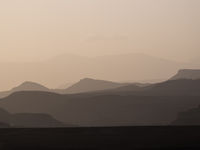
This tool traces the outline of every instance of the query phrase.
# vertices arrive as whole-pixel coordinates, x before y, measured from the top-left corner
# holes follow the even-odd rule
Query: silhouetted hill
[[[123,86],[118,88],[96,92],[96,94],[109,94],[109,93],[121,95],[130,95],[149,96],[174,96],[185,95],[198,96],[196,95],[200,96],[200,80],[182,79],[178,80],[170,80],[163,82],[154,84],[150,84],[142,87],[140,85],[140,87],[134,84],[130,84],[126,86]]]
[[[171,80],[160,83],[159,83],[152,85],[148,88],[146,88],[146,94],[155,95],[183,95],[200,96],[200,80],[182,79],[178,80]]]
[[[152,96],[133,95],[121,96],[116,94],[94,95],[60,95],[52,93],[38,92],[17,92],[5,98],[0,101],[0,107],[5,108],[11,112],[16,113],[44,113],[49,114],[58,120],[62,122],[66,122],[69,124],[74,124],[80,126],[118,126],[141,125],[166,125],[175,119],[178,113],[189,108],[197,106],[200,102],[200,96],[180,96],[166,96],[150,95]]]
[[[182,69],[184,70],[179,70],[177,74],[170,79],[170,80],[185,79],[191,79],[195,80],[196,79],[200,79],[200,70],[186,69]]]
[[[119,83],[108,81],[100,80],[96,80],[88,78],[84,78],[77,83],[73,85],[66,89],[49,89],[46,87],[40,84],[33,82],[27,81],[23,83],[18,86],[13,88],[9,91],[4,91],[0,92],[0,98],[6,97],[7,96],[15,92],[24,91],[38,91],[53,92],[62,94],[79,93],[89,92],[105,90],[110,89],[115,89],[115,88],[127,85],[129,85],[129,83]],[[147,85],[148,84],[136,83],[138,86],[143,87]]]
[[[200,105],[198,108],[195,108],[179,113],[178,116],[175,121],[172,122],[172,125],[198,125],[199,127],[200,123]]]
[[[42,85],[34,82],[27,81],[18,86],[12,89],[11,91],[16,91],[14,92],[19,91],[49,91],[49,89]]]
[[[129,85],[126,83],[117,83],[109,81],[99,80],[92,79],[88,78],[85,78],[81,80],[77,83],[71,86],[65,90],[63,90],[63,93],[80,93],[96,91],[111,89],[117,88],[122,86]]]
[[[184,79],[181,79],[177,80],[169,80],[164,82],[153,84],[143,87],[139,87],[134,85],[130,85],[123,87],[118,88],[111,91],[119,92],[117,93],[119,94],[127,95],[133,94],[131,95],[156,96],[154,95],[161,96],[181,96],[183,95],[200,96],[200,79],[198,80]]]
[[[9,91],[4,91],[0,92],[0,98],[6,97],[7,96],[11,94],[12,93],[19,91],[49,91],[51,90],[42,85],[34,82],[27,81],[23,83],[18,86],[13,88]]]
[[[24,127],[28,128],[30,127],[34,128],[39,127],[66,127],[67,125],[55,119],[51,116],[47,114],[31,113],[20,113],[14,114],[10,113],[7,111],[1,108],[0,109],[0,127]]]

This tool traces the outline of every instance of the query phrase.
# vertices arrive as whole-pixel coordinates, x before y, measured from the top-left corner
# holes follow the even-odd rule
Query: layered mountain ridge
[[[179,112],[190,109],[199,105],[200,103],[200,79],[188,79],[166,80],[168,81],[152,84],[147,84],[144,86],[139,86],[139,84],[129,83],[117,83],[109,81],[97,80],[87,78],[79,81],[68,89],[62,94],[53,90],[34,84],[34,88],[29,87],[29,90],[15,91],[8,96],[0,100],[0,107],[4,108],[13,114],[22,114],[26,113],[33,114],[37,113],[42,114],[47,114],[62,122],[79,126],[119,126],[142,125],[169,125],[174,120],[175,120]],[[21,87],[16,89],[22,89],[27,86],[19,86]],[[34,89],[39,86],[40,90]],[[66,91],[70,89],[71,91],[68,93]],[[23,115],[19,115],[20,119]],[[21,85],[28,85],[26,83]]]

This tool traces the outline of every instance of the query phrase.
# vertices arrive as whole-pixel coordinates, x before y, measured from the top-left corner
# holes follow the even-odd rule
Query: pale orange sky
[[[17,60],[23,61],[43,59],[64,53],[73,53],[86,56],[95,55],[115,54],[120,53],[132,53],[137,52],[149,54],[155,56],[183,61],[200,56],[200,0],[0,0],[0,61]]]

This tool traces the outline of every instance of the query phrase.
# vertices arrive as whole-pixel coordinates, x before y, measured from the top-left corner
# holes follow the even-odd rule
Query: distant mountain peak
[[[115,82],[110,81],[97,79],[89,78],[84,78],[79,81],[80,82],[102,82],[113,83]]]
[[[31,81],[26,81],[24,82],[18,86],[12,89],[12,91],[48,91],[49,89],[42,85]]]
[[[117,88],[128,84],[121,83],[111,82],[113,81],[100,80],[89,78],[85,78],[81,79],[81,80],[70,87],[66,89],[66,93],[79,93],[86,92],[97,91],[101,90],[112,89]]]

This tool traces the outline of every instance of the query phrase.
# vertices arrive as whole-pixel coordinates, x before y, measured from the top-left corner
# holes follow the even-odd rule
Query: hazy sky
[[[83,55],[102,55],[109,54],[137,52],[149,54],[156,56],[180,60],[185,60],[200,56],[200,0],[0,0],[0,60],[34,60],[46,58],[64,53],[73,53]]]

